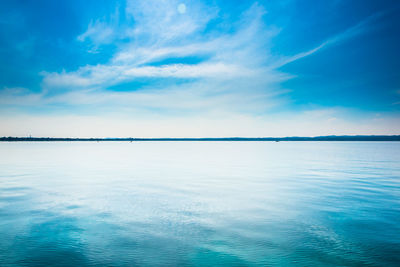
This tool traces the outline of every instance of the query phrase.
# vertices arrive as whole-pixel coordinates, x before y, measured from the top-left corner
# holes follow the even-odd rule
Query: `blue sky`
[[[107,1],[61,1],[47,0],[27,1],[5,0],[0,2],[0,136],[31,136],[161,137],[276,136],[346,134],[400,134],[400,22],[399,18],[400,5],[399,1],[346,1],[342,0],[330,1],[180,1],[147,0]]]

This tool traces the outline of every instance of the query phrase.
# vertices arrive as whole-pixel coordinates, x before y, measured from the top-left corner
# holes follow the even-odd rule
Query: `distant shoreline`
[[[119,141],[127,141],[131,142],[146,141],[270,141],[274,142],[287,141],[400,141],[400,135],[354,135],[350,136],[327,136],[305,137],[261,137],[257,138],[235,137],[211,138],[62,138],[40,137],[0,137],[0,142],[17,142],[21,141],[38,142],[44,142],[63,141],[67,142],[80,141],[88,142]]]

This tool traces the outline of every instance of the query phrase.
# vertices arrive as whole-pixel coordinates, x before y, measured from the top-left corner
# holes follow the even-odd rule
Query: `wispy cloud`
[[[120,105],[127,106],[126,98],[130,99],[129,103],[134,108],[166,108],[166,104],[172,109],[181,107],[183,102],[186,109],[196,109],[201,106],[213,109],[210,103],[214,103],[217,109],[225,108],[241,110],[256,106],[261,111],[284,100],[278,99],[286,90],[278,90],[280,82],[291,77],[287,74],[279,72],[269,67],[271,58],[268,48],[272,39],[277,33],[277,29],[267,27],[262,20],[266,10],[257,3],[244,13],[238,26],[231,32],[211,31],[204,35],[204,30],[218,12],[218,8],[202,6],[198,4],[188,5],[185,14],[178,13],[179,1],[141,1],[137,2],[129,1],[125,12],[134,18],[135,24],[131,30],[123,29],[125,36],[131,40],[128,44],[122,45],[107,64],[81,66],[77,71],[54,73],[43,72],[43,88],[48,92],[55,93],[58,100],[68,100],[70,104],[79,103],[81,98],[87,101],[89,97],[104,102],[113,102],[120,101]],[[111,92],[109,87],[133,81],[139,78],[153,78],[157,79],[172,78],[178,80],[175,84],[162,86],[149,83],[145,86],[146,92]],[[91,29],[99,36],[103,36],[98,31],[103,28],[106,36],[109,30],[108,26],[100,24],[89,25],[89,30],[78,38],[90,37]],[[185,63],[185,57],[196,56],[202,60],[194,64]],[[183,63],[162,63],[154,65],[154,62],[166,60],[176,58]],[[71,90],[83,91],[74,95],[75,100],[71,101]],[[180,85],[179,79],[192,79]],[[156,10],[153,5],[159,5]],[[94,42],[102,39],[98,37]]]
[[[134,28],[126,32],[127,35],[137,40],[139,39],[148,43],[155,44],[164,44],[171,41],[176,42],[176,39],[185,38],[203,29],[208,23],[212,19],[217,15],[218,9],[215,7],[211,7],[204,5],[200,2],[188,2],[185,14],[178,11],[178,7],[181,3],[181,1],[174,0],[166,1],[164,0],[160,1],[154,0],[142,1],[127,1],[126,14],[128,17],[132,17],[135,22]]]
[[[113,28],[106,23],[98,20],[96,21],[91,21],[88,27],[87,31],[86,31],[77,37],[78,40],[82,42],[88,39],[90,39],[93,43],[98,44],[108,43],[112,41],[114,33],[114,32]]]
[[[125,12],[127,17],[131,16],[135,23],[129,28],[117,26],[118,12],[117,10],[108,23],[99,20],[90,23],[87,31],[77,38],[83,40],[90,38],[95,45],[108,42],[117,34],[132,41],[120,47],[108,64],[82,66],[77,71],[56,73],[42,72],[43,77],[43,87],[48,91],[62,88],[85,90],[89,89],[106,90],[108,87],[145,77],[162,78],[193,78],[204,79],[209,78],[233,81],[232,84],[236,84],[235,79],[260,79],[259,86],[268,91],[277,89],[277,83],[292,76],[279,72],[278,68],[289,63],[311,55],[331,45],[341,42],[366,31],[370,23],[382,16],[384,12],[378,13],[369,17],[350,28],[328,39],[313,49],[288,57],[283,56],[279,58],[272,57],[268,48],[278,30],[265,25],[262,18],[265,14],[264,8],[256,3],[244,13],[238,27],[232,33],[220,32],[211,32],[204,35],[202,31],[218,13],[218,9],[198,4],[188,5],[187,11],[183,14],[178,12],[179,1],[128,1]],[[166,64],[152,67],[152,62],[173,57],[184,58],[189,56],[197,56],[207,58],[202,62],[195,64]],[[242,89],[248,93],[247,87]]]
[[[317,52],[332,45],[340,43],[358,35],[365,33],[373,28],[371,25],[373,22],[377,20],[384,15],[390,11],[383,11],[372,15],[366,18],[355,25],[329,38],[323,42],[319,45],[307,51],[302,52],[292,56],[286,57],[282,57],[282,59],[276,63],[275,67],[277,68],[285,65],[305,57],[312,55]]]
[[[108,44],[112,42],[116,39],[124,37],[119,28],[122,26],[119,23],[120,17],[119,10],[119,6],[117,6],[114,13],[110,14],[110,17],[106,18],[106,17],[94,20],[92,19],[89,24],[86,31],[81,34],[77,36],[77,40],[81,42],[85,42],[90,43],[89,47],[88,52],[93,53],[99,53],[98,49],[101,45]]]
[[[18,87],[8,88],[10,87],[6,87],[1,90],[0,91],[0,107],[21,106],[33,106],[43,102],[44,98],[43,99],[44,95],[43,93],[33,93],[29,90],[26,88]]]

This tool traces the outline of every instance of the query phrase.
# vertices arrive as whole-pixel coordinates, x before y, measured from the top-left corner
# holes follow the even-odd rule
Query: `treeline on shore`
[[[43,137],[0,137],[0,141],[6,142],[25,141],[99,141],[160,141],[273,141],[277,142],[282,141],[400,141],[400,135],[361,135],[341,136],[337,136],[332,135],[332,136],[303,137],[258,137],[254,138],[240,137],[209,138],[65,138]]]

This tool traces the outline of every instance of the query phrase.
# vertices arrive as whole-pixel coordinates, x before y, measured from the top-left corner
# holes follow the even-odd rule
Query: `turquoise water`
[[[239,266],[400,266],[400,142],[127,142],[74,142],[21,143],[0,143],[0,266],[161,266],[203,266],[216,265]]]

